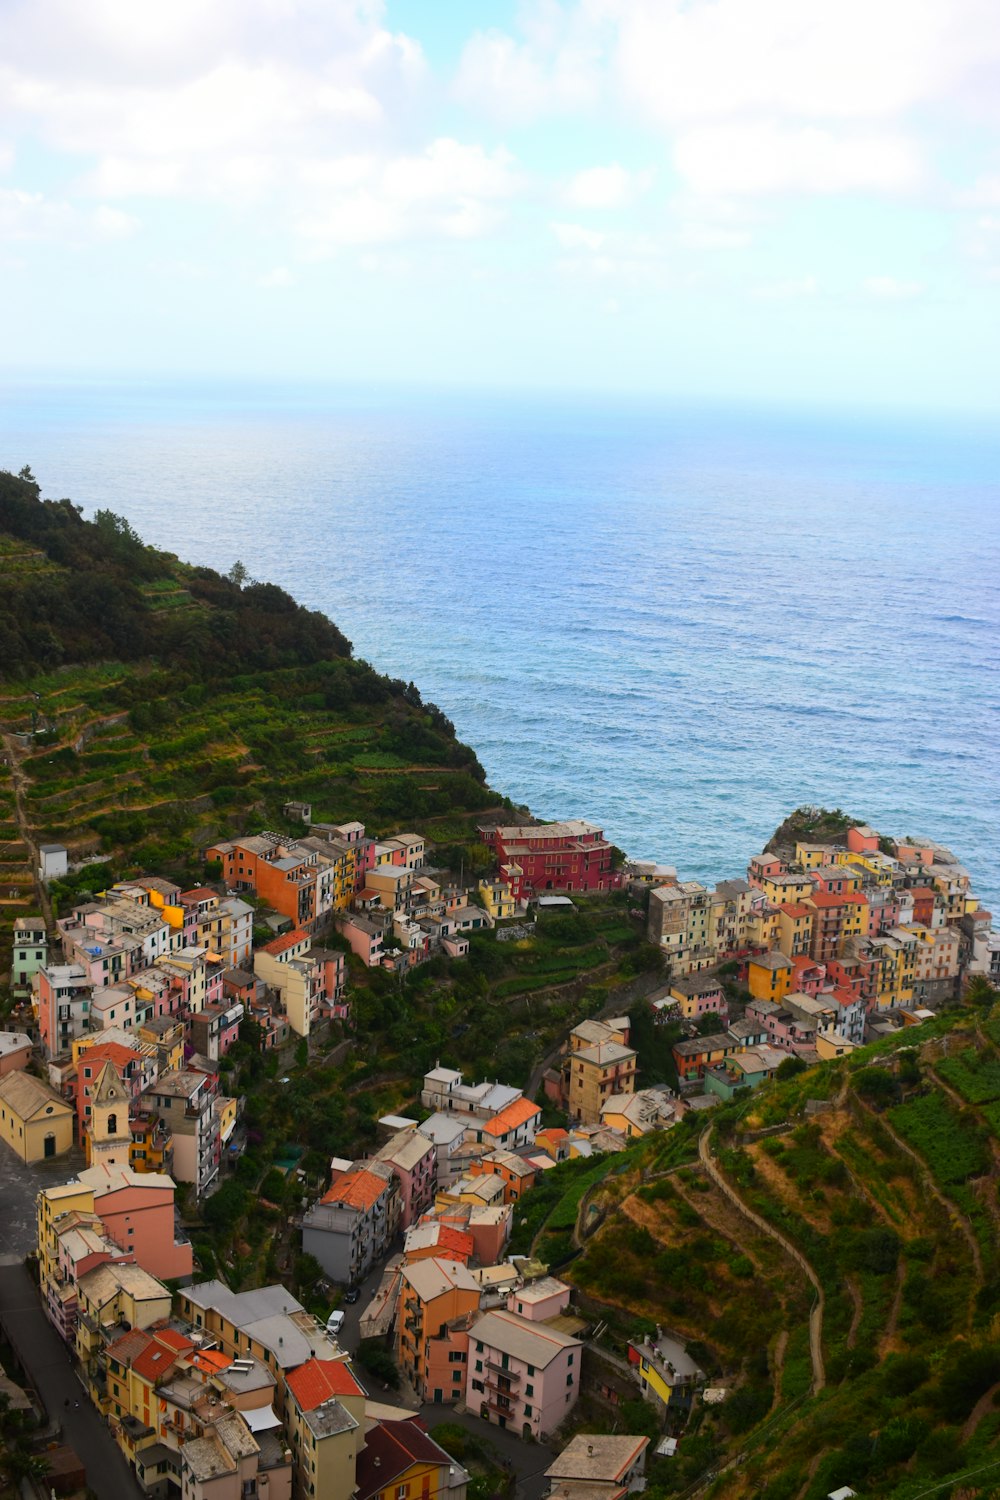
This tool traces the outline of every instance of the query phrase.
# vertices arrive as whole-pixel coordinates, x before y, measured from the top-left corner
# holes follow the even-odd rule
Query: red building
[[[479,831],[484,842],[494,850],[499,864],[505,868],[516,900],[545,891],[595,891],[612,889],[620,884],[620,876],[612,870],[612,846],[597,826],[581,821],[506,827],[481,827]]]

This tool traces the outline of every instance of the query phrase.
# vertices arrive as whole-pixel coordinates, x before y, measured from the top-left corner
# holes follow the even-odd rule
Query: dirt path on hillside
[[[859,1288],[854,1278],[846,1278],[845,1283],[853,1304],[854,1310],[846,1341],[846,1347],[851,1350],[855,1347],[858,1328],[863,1314],[863,1299]]]
[[[869,1105],[859,1098],[858,1102],[871,1118],[883,1126],[895,1145],[918,1165],[925,1185],[931,1194],[945,1210],[948,1215],[959,1227],[969,1246],[977,1277],[980,1283],[984,1277],[980,1248],[970,1221],[938,1187],[928,1164],[922,1156],[897,1133],[884,1115],[880,1115]]]
[[[781,1402],[781,1382],[785,1357],[789,1336],[787,1329],[782,1329],[778,1334],[775,1342],[771,1364],[770,1372],[773,1385],[773,1397],[769,1415],[775,1411]]]
[[[47,890],[38,875],[39,863],[39,853],[27,815],[26,794],[30,783],[22,768],[22,753],[15,736],[3,731],[0,735],[11,772],[11,780],[14,799],[15,819],[22,840],[29,852],[32,868],[33,885],[50,937],[54,939],[56,935],[52,909]]]
[[[737,1192],[720,1171],[711,1155],[710,1144],[713,1128],[710,1124],[699,1138],[699,1158],[714,1183],[747,1218],[766,1234],[777,1242],[804,1272],[814,1289],[816,1299],[809,1315],[809,1339],[813,1378],[812,1394],[818,1394],[825,1386],[825,1372],[822,1347],[822,1331],[825,1297],[819,1278],[809,1262],[795,1246],[745,1203]]]
[[[906,1274],[906,1262],[901,1258],[897,1266],[896,1279],[896,1287],[888,1321],[879,1341],[879,1357],[884,1358],[889,1352],[895,1352],[896,1335],[901,1308]]]
[[[960,1438],[961,1443],[968,1442],[975,1432],[981,1420],[994,1409],[997,1397],[1000,1392],[1000,1383],[996,1383],[984,1393],[974,1407],[962,1428]]]

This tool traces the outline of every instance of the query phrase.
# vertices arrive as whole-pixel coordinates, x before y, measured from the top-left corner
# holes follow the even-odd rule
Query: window
[[[525,1389],[525,1395],[528,1397],[532,1397],[534,1393],[533,1390],[533,1384],[527,1382]]]
[[[572,1386],[573,1382],[573,1377],[572,1373],[568,1373],[566,1379],[566,1383],[567,1387]]]

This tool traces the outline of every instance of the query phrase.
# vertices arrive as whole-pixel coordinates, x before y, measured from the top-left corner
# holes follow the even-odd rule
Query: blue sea
[[[41,384],[0,388],[0,467],[31,465],[46,495],[124,513],[149,542],[224,571],[236,560],[334,618],[362,656],[439,704],[478,752],[493,786],[546,818],[592,818],[629,854],[676,864],[683,876],[712,880],[740,873],[790,809],[805,803],[839,806],[888,832],[928,836],[950,845],[971,869],[977,891],[997,911],[1000,766],[1000,432],[983,421],[690,405],[653,401],[426,392]]]

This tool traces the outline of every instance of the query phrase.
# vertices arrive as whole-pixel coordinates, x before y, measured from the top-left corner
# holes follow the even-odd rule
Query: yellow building
[[[516,903],[511,888],[506,882],[498,880],[492,881],[483,881],[479,882],[478,891],[484,908],[494,920],[505,920],[515,917]]]
[[[780,1001],[788,993],[791,984],[792,970],[791,960],[782,953],[773,951],[753,957],[749,960],[747,977],[748,987],[753,998]]]
[[[688,1354],[683,1344],[664,1336],[658,1329],[656,1335],[640,1343],[630,1343],[630,1360],[637,1361],[640,1391],[647,1400],[669,1407],[690,1407],[695,1391],[705,1384],[705,1376]]]
[[[129,1118],[129,1094],[113,1063],[107,1061],[97,1075],[91,1098],[91,1112],[84,1128],[84,1143],[87,1165],[101,1163],[129,1168],[132,1140]]]
[[[130,1045],[136,1046],[138,1041],[154,1049],[159,1057],[158,1073],[183,1069],[184,1059],[184,1025],[170,1017],[156,1017],[139,1027],[136,1033],[136,1041],[131,1041]],[[135,988],[137,996],[144,1000],[152,1000],[152,992],[139,987]]]
[[[809,876],[788,873],[779,875],[767,875],[762,878],[761,885],[769,901],[775,906],[797,902],[812,894],[814,886]]]
[[[116,1328],[146,1329],[160,1320],[169,1318],[171,1310],[171,1294],[166,1286],[135,1264],[103,1264],[83,1275],[77,1281],[78,1317],[76,1332],[76,1350],[88,1376],[92,1398],[102,1411],[107,1413],[109,1400],[103,1360],[104,1350]]]
[[[356,1500],[465,1500],[468,1478],[467,1472],[439,1446],[422,1427],[411,1420],[399,1421],[382,1419],[367,1432],[364,1447],[358,1458]]]
[[[788,958],[808,955],[810,951],[814,917],[814,909],[800,902],[786,904],[778,909],[778,928],[777,945],[780,951]]]
[[[0,1079],[0,1139],[27,1164],[58,1156],[72,1148],[74,1115],[73,1108],[44,1083],[24,1071],[16,1071]]]
[[[835,860],[837,852],[834,846],[825,844],[812,844],[799,841],[795,844],[794,862],[801,867],[805,873],[811,871]]]
[[[365,1440],[365,1396],[347,1360],[310,1359],[288,1374],[285,1418],[299,1495],[321,1497],[325,1500],[350,1500],[356,1489],[356,1457]]]
[[[749,912],[746,921],[746,946],[762,950],[769,950],[777,946],[779,934],[779,909],[769,904],[765,904]]]

